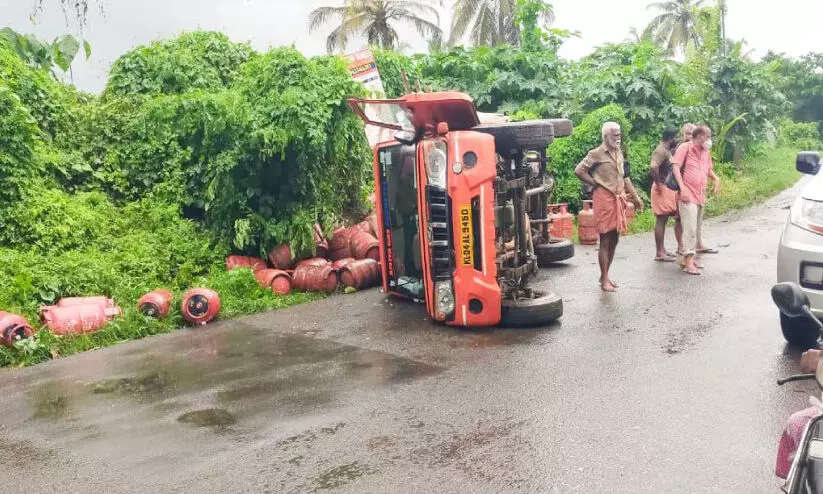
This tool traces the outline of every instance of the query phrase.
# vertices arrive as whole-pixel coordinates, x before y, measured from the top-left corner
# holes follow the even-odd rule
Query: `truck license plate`
[[[460,253],[461,267],[474,267],[474,238],[473,229],[472,210],[470,205],[459,207],[460,225],[460,242],[461,248]]]

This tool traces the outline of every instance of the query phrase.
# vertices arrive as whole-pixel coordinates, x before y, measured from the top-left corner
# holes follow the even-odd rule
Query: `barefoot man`
[[[576,167],[575,174],[583,182],[594,187],[593,197],[596,228],[600,236],[599,261],[601,274],[600,281],[601,289],[606,292],[616,292],[616,285],[609,276],[609,271],[614,258],[620,234],[626,233],[627,229],[626,210],[630,199],[639,211],[643,211],[643,204],[632,185],[630,178],[626,172],[624,156],[621,150],[622,136],[620,125],[613,122],[606,122],[602,129],[602,146],[590,151],[584,160]]]
[[[671,163],[673,153],[677,148],[677,129],[666,129],[663,133],[661,141],[653,153],[650,168],[652,183],[650,198],[652,210],[656,219],[655,234],[656,252],[655,261],[662,262],[675,262],[678,257],[665,249],[665,230],[670,217],[675,219],[674,231],[677,243],[677,252],[682,252],[682,242],[683,232],[678,212],[678,191],[672,188],[673,182]]]

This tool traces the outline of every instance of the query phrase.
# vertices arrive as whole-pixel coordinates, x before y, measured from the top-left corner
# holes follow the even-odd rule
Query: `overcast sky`
[[[104,88],[107,69],[116,58],[131,48],[159,38],[172,37],[184,31],[199,29],[224,31],[234,41],[250,41],[255,48],[261,50],[274,46],[294,44],[307,56],[324,53],[325,31],[308,34],[307,19],[310,10],[323,5],[343,5],[341,0],[103,0],[104,13],[92,8],[83,35],[92,45],[93,55],[89,61],[80,59],[74,63],[74,81],[81,89],[96,92]],[[728,37],[746,40],[758,56],[770,49],[796,56],[812,51],[823,51],[823,0],[782,0],[778,2],[761,3],[753,0],[728,0],[730,13],[727,24]],[[567,58],[579,58],[604,42],[618,42],[626,39],[632,26],[642,29],[654,14],[645,9],[650,0],[555,0],[556,27],[580,31],[582,38],[569,40],[560,53]],[[79,33],[75,22],[67,25],[58,0],[44,0],[45,10],[33,23],[29,18],[35,0],[0,0],[0,27],[9,26],[18,31],[34,33],[48,39],[67,32]],[[409,31],[400,31],[413,51],[425,51],[425,42]],[[362,47],[362,41],[349,44],[350,52]],[[440,25],[447,26],[450,21],[445,10]]]

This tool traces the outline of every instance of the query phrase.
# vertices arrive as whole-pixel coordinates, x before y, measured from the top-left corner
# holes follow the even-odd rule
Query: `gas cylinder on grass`
[[[282,295],[290,294],[292,282],[291,276],[286,272],[281,270],[267,269],[255,272],[255,277],[262,288],[271,288],[275,294]]]
[[[379,263],[372,259],[364,259],[352,262],[348,264],[340,270],[340,281],[343,286],[356,288],[358,290],[375,286],[379,283],[380,277],[380,272]]]
[[[195,288],[186,292],[183,298],[181,306],[181,311],[184,319],[193,324],[206,324],[214,319],[218,314],[221,308],[221,302],[218,293],[211,289]]]
[[[583,210],[580,211],[578,215],[578,236],[581,244],[586,245],[597,245],[599,238],[596,228],[596,220],[593,208],[593,201],[588,200],[583,202]]]
[[[173,297],[173,295],[170,291],[163,289],[158,289],[142,296],[138,301],[138,310],[143,314],[149,317],[153,317],[159,319],[163,319],[168,315]]]
[[[273,248],[268,255],[269,260],[273,268],[283,270],[288,270],[294,268],[294,260],[291,248],[284,243]]]
[[[0,312],[0,344],[11,348],[15,342],[32,337],[34,333],[33,329],[29,324],[27,320],[21,316],[1,311]]]
[[[62,298],[56,303],[57,307],[72,307],[86,305],[97,305],[104,309],[108,308],[115,307],[113,299],[103,296],[93,296],[91,297],[68,297]]]
[[[234,255],[226,257],[226,269],[229,271],[238,268],[248,268],[255,271],[268,268],[265,260],[255,257]]]
[[[120,307],[103,307],[99,304],[92,304],[83,305],[74,305],[66,307],[56,306],[42,308],[42,322],[53,334],[61,336],[92,333],[101,329],[113,318],[122,315]]]
[[[297,268],[294,272],[293,279],[294,287],[299,290],[309,292],[317,292],[332,293],[337,290],[338,279],[338,275],[330,265],[322,266],[316,266],[304,265]]]
[[[380,257],[378,240],[371,234],[361,230],[357,230],[351,238],[351,251],[354,258],[358,260],[367,259],[372,259],[379,262]]]
[[[333,235],[329,242],[329,258],[334,261],[353,257],[351,250],[351,240],[355,231],[354,229],[339,227],[333,233]]]

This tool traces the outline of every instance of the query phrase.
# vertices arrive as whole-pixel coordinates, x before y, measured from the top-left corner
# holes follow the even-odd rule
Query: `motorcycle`
[[[792,415],[780,440],[776,464],[776,475],[787,480],[781,489],[787,494],[823,494],[823,402],[813,395],[810,399],[811,407]],[[823,334],[823,324],[812,312],[808,298],[799,285],[792,283],[779,283],[772,288],[773,301],[784,315],[791,318],[806,317],[815,322]],[[809,380],[815,380],[819,388],[823,391],[823,366],[818,362],[815,373],[791,376],[777,381],[780,386],[790,382]]]

